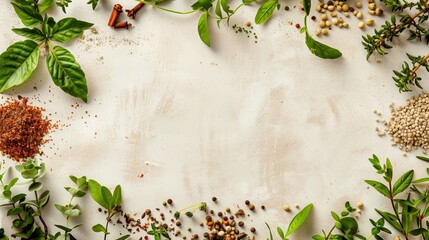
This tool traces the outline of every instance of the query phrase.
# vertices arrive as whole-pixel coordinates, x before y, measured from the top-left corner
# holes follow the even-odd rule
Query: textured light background
[[[42,158],[50,170],[46,177],[47,186],[53,190],[52,203],[63,203],[69,197],[61,187],[69,185],[68,174],[85,175],[111,187],[121,183],[123,190],[124,208],[129,212],[141,213],[144,209],[157,207],[168,198],[173,198],[178,207],[205,200],[210,204],[212,195],[219,198],[219,206],[243,205],[244,200],[249,199],[256,205],[264,204],[268,210],[253,214],[253,224],[258,230],[257,239],[264,239],[267,233],[263,222],[283,226],[294,216],[284,212],[282,207],[284,203],[305,205],[311,202],[316,205],[305,230],[301,229],[294,239],[309,239],[312,235],[332,226],[330,210],[341,211],[345,201],[362,201],[366,206],[361,218],[376,217],[372,208],[388,206],[385,200],[362,182],[366,178],[378,179],[367,159],[375,152],[382,159],[391,156],[396,173],[415,168],[419,176],[424,174],[425,165],[414,158],[415,152],[404,158],[399,150],[390,146],[388,138],[379,138],[374,131],[377,126],[373,109],[379,109],[385,117],[389,116],[388,107],[391,102],[402,104],[412,94],[399,94],[391,78],[391,70],[400,66],[406,50],[417,55],[419,51],[403,40],[397,42],[397,47],[378,63],[366,61],[356,18],[349,19],[351,30],[341,30],[335,28],[323,41],[340,49],[345,55],[338,60],[329,61],[316,58],[306,48],[303,35],[289,21],[302,24],[303,13],[298,9],[298,1],[286,3],[292,10],[287,12],[282,9],[264,26],[255,26],[258,42],[236,33],[222,22],[220,30],[211,22],[212,48],[208,48],[200,42],[197,32],[198,15],[178,16],[144,7],[139,13],[132,29],[115,31],[106,26],[114,1],[102,1],[94,13],[83,1],[74,1],[68,11],[69,15],[95,23],[98,33],[85,32],[85,37],[66,45],[74,54],[86,73],[89,87],[89,104],[84,104],[62,93],[51,81],[43,60],[41,65],[27,83],[7,93],[31,97],[34,104],[46,108],[47,113],[52,113],[51,119],[70,125],[51,134],[52,142],[44,147],[45,154]],[[9,30],[13,27],[23,27],[6,0],[0,6],[3,12],[0,22],[1,35],[0,48],[2,52],[10,43],[22,39]],[[77,234],[79,239],[99,239],[89,231],[92,225],[103,221],[102,215],[97,212],[97,207],[88,197],[79,203],[83,207],[86,226]],[[242,8],[230,22],[244,27],[246,21],[252,21],[257,7]],[[175,1],[170,7],[187,10],[192,1]],[[53,208],[47,220],[62,219]],[[121,1],[125,9],[134,7],[135,1]],[[4,211],[0,218],[0,225],[8,227]],[[53,13],[58,19],[64,16],[57,8]],[[368,233],[367,221],[358,221]],[[310,20],[312,33],[317,25]]]

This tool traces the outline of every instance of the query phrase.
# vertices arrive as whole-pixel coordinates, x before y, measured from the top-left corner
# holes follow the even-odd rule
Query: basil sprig
[[[47,47],[48,53],[46,61],[48,70],[54,83],[64,91],[70,95],[81,99],[86,103],[88,96],[87,81],[84,72],[70,51],[60,46],[53,46],[51,42],[59,42],[63,43],[68,42],[82,35],[84,31],[93,26],[93,24],[72,18],[64,18],[57,22],[53,18],[46,15],[42,17],[41,13],[51,6],[53,2],[52,0],[45,0],[36,5],[34,1],[20,0],[13,0],[12,4],[16,13],[26,27],[12,29],[13,32],[28,39],[28,40],[16,42],[9,46],[0,56],[0,94],[27,81],[39,64],[40,50],[43,45]]]

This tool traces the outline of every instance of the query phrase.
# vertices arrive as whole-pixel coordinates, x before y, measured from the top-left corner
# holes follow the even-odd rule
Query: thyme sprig
[[[429,18],[428,14],[429,8],[427,1],[411,2],[404,0],[381,0],[384,4],[394,12],[391,16],[390,21],[386,21],[379,29],[375,29],[373,35],[362,36],[363,40],[362,43],[367,53],[366,58],[369,59],[373,53],[377,53],[380,55],[387,55],[387,50],[392,48],[394,39],[399,37],[406,32],[410,35],[406,39],[410,41],[414,40],[423,41],[427,44],[429,43],[429,33],[428,28],[423,25]],[[427,62],[429,55],[415,56],[407,54],[408,59],[411,61],[411,65],[406,61],[403,62],[400,70],[393,70],[394,74],[393,79],[400,92],[404,92],[411,91],[408,85],[414,85],[420,88],[422,88],[419,82],[421,78],[416,71],[421,67],[424,67],[428,72],[429,70]]]

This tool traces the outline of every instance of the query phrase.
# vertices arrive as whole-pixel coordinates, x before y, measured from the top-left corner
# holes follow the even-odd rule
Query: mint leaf
[[[0,55],[0,93],[5,91],[13,87],[21,84],[25,82],[31,75],[36,68],[38,64],[40,52],[38,44],[36,42],[29,40],[25,40],[27,41],[17,42],[8,47],[5,52]]]
[[[52,31],[52,35],[50,39],[54,41],[63,42],[61,43],[67,42],[83,34],[83,31],[93,26],[93,24],[75,19],[76,18],[66,18],[61,20],[55,24]]]
[[[19,4],[13,2],[11,3],[16,13],[21,20],[24,25],[26,26],[30,26],[34,25],[43,21],[43,18],[32,6]]]
[[[49,53],[46,61],[48,69],[54,83],[58,86],[65,92],[73,96],[81,99],[85,102],[87,102],[87,93],[88,95],[87,82],[84,73],[80,66],[77,62],[74,57],[68,50],[64,48],[59,46],[55,46]]]
[[[43,41],[45,38],[44,33],[43,35],[42,31],[37,28],[31,28],[33,29],[27,28],[13,28],[12,31],[21,36],[27,37],[28,38],[32,40],[39,41]]]

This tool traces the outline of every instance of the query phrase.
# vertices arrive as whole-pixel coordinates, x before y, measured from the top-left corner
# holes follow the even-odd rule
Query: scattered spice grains
[[[40,146],[49,141],[44,139],[45,135],[56,126],[48,119],[43,117],[42,113],[44,110],[38,107],[28,105],[28,98],[23,98],[18,95],[18,99],[10,99],[4,104],[0,106],[0,151],[14,160],[19,161],[34,157],[37,154],[41,154]]]
[[[235,211],[228,207],[224,211],[220,210],[215,211],[212,208],[209,212],[198,214],[194,214],[192,217],[194,221],[188,222],[186,216],[182,216],[181,218],[176,220],[172,214],[171,210],[167,212],[161,208],[157,208],[159,212],[154,213],[149,208],[140,215],[136,213],[134,214],[120,212],[120,216],[114,224],[122,225],[130,234],[137,234],[139,240],[150,239],[147,232],[151,230],[151,224],[155,224],[158,228],[163,227],[169,234],[171,239],[176,239],[178,238],[196,240],[196,239],[217,240],[254,240],[257,234],[257,229],[250,224],[253,222],[251,215],[255,210],[247,212],[237,207]],[[166,203],[173,203],[173,199],[168,199]],[[255,207],[249,201],[248,208]],[[192,227],[199,226],[196,228],[192,228],[186,224],[192,224]],[[217,201],[216,196],[211,199]],[[195,225],[196,222],[200,224]],[[245,227],[246,224],[249,228]]]
[[[426,152],[429,147],[429,94],[425,93],[407,100],[406,105],[395,108],[393,104],[390,105],[391,116],[390,119],[386,121],[381,119],[381,113],[375,110],[374,112],[377,116],[376,122],[381,123],[385,126],[385,130],[375,129],[380,137],[388,134],[391,138],[392,146],[399,146],[399,149],[404,150],[403,155],[405,156],[407,152],[421,148],[423,149],[423,153],[426,154]]]
[[[247,38],[251,38],[249,37],[253,36],[254,42],[257,43],[258,36],[257,35],[253,30],[253,25],[252,27],[249,21],[247,23],[246,21],[246,26],[244,27],[237,26],[235,23],[232,27],[232,29],[236,31],[234,32],[238,34],[241,33],[243,33],[247,35]]]

